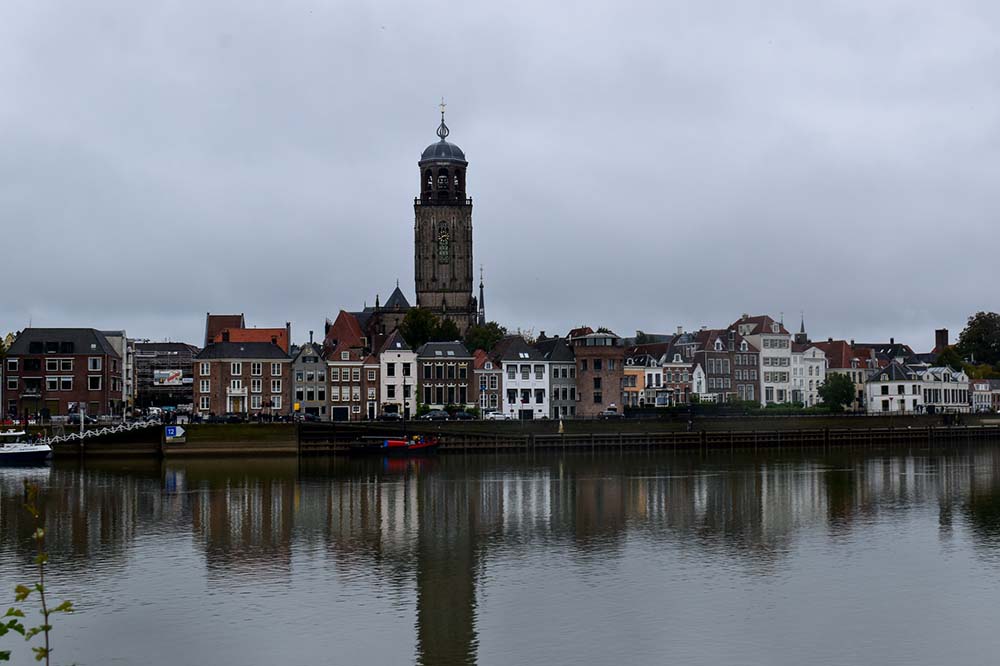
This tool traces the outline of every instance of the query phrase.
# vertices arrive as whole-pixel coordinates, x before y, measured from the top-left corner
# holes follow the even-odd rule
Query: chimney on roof
[[[309,341],[311,345],[313,342],[314,332],[315,331],[311,330],[309,332]]]
[[[850,341],[850,347],[853,349],[855,346],[855,341],[856,340],[852,339]]]
[[[828,338],[828,343],[832,343],[833,342],[833,338],[831,337]]]
[[[288,321],[286,321],[286,337],[285,341],[286,347],[285,351],[287,352],[290,351],[291,339],[291,323]]]
[[[947,328],[943,328],[935,330],[935,351],[939,352],[939,353],[949,346],[949,332]]]
[[[225,342],[229,342],[230,340],[230,334],[228,329],[224,329],[222,332],[222,341]]]
[[[679,336],[683,334],[683,327],[680,325],[679,324],[676,328],[676,335]]]
[[[890,337],[890,346],[892,346],[896,343],[895,342],[893,337]]]

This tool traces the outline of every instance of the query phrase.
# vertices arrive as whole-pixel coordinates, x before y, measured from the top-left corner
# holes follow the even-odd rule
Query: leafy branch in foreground
[[[42,624],[28,628],[23,624],[26,617],[24,611],[16,606],[9,608],[0,620],[0,638],[12,631],[20,634],[28,641],[41,633],[44,638],[44,646],[35,646],[31,648],[35,656],[35,660],[49,665],[52,651],[50,640],[50,616],[56,613],[68,613],[73,611],[72,602],[66,601],[50,609],[47,602],[45,584],[45,566],[48,562],[48,555],[44,549],[45,533],[38,504],[39,486],[25,482],[25,508],[32,517],[35,528],[32,537],[36,546],[36,555],[33,560],[37,568],[37,581],[31,586],[17,585],[15,589],[15,602],[19,604],[25,602],[32,593],[37,593],[42,617]],[[0,661],[10,661],[11,651],[0,651]]]

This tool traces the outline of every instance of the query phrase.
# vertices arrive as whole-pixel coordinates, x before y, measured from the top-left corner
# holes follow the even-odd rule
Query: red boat
[[[418,455],[433,452],[439,446],[439,439],[431,437],[416,436],[406,439],[387,439],[350,443],[350,453],[364,454],[390,455]]]

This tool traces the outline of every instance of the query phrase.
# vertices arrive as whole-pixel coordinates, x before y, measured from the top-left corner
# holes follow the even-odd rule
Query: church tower
[[[420,196],[415,199],[415,276],[416,306],[431,310],[440,317],[452,319],[463,334],[478,319],[478,306],[473,294],[472,200],[466,195],[466,172],[468,164],[462,149],[446,140],[450,132],[444,120],[444,104],[442,100],[440,125],[437,130],[439,140],[424,150],[418,163],[420,174]]]

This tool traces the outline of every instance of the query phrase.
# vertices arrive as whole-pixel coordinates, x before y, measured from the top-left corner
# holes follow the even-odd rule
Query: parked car
[[[456,421],[463,420],[475,420],[475,416],[465,411],[457,411],[451,415],[451,419]]]
[[[511,420],[511,417],[509,415],[499,411],[492,411],[484,414],[484,419],[494,421],[504,421]]]
[[[449,419],[449,416],[447,412],[443,410],[432,410],[419,417],[420,420],[437,421],[445,421]]]
[[[403,417],[401,413],[395,412],[386,412],[380,415],[379,420],[386,421],[402,421]]]
[[[599,414],[599,418],[603,420],[613,420],[624,419],[624,415],[620,413],[614,408],[610,408],[603,411]]]

